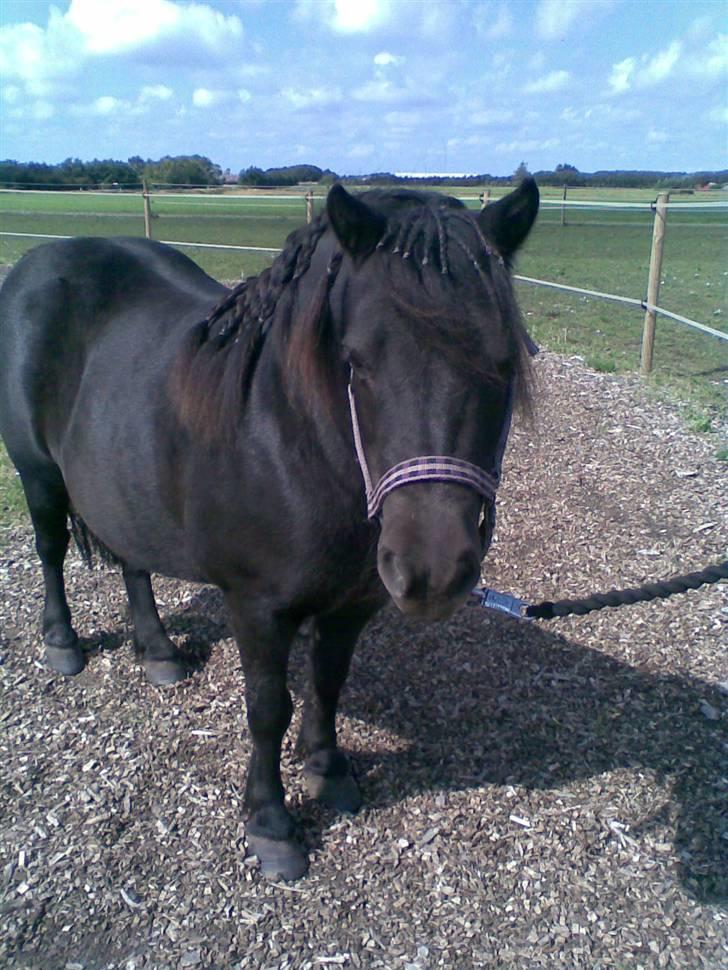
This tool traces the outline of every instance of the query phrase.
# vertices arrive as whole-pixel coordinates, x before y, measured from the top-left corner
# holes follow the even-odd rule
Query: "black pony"
[[[48,666],[70,676],[85,665],[65,597],[63,574],[69,516],[121,564],[143,667],[152,684],[172,683],[186,674],[181,657],[159,621],[149,573],[213,583],[223,591],[245,673],[247,712],[254,748],[247,779],[247,837],[266,874],[296,879],[308,865],[285,806],[279,767],[280,747],[293,710],[285,681],[290,644],[303,620],[314,617],[311,680],[299,740],[309,791],[337,809],[355,811],[362,800],[345,756],[336,747],[335,712],[358,634],[389,594],[401,611],[426,620],[447,617],[475,585],[492,530],[495,492],[514,396],[527,394],[527,337],[520,323],[509,275],[510,261],[532,226],[538,207],[538,190],[531,179],[477,216],[449,196],[409,191],[375,191],[356,197],[334,185],[322,217],[292,234],[271,269],[229,291],[172,248],[139,239],[77,239],[40,246],[21,259],[0,292],[0,431],[23,482],[46,584],[43,629]]]

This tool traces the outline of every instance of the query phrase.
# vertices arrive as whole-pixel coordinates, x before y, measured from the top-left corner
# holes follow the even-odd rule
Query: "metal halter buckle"
[[[522,619],[532,620],[532,617],[527,616],[526,611],[529,604],[525,601],[512,595],[502,593],[486,587],[476,587],[470,594],[478,599],[478,606],[504,613]]]

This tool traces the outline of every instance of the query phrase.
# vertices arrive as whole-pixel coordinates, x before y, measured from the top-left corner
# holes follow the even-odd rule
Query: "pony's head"
[[[514,192],[475,215],[451,197],[410,191],[370,192],[356,198],[334,185],[327,200],[327,220],[341,248],[329,250],[328,318],[340,364],[349,375],[352,433],[368,495],[368,514],[381,520],[377,566],[384,585],[401,612],[425,619],[443,619],[462,603],[478,580],[481,560],[491,540],[496,490],[514,399],[527,397],[528,343],[513,295],[509,266],[535,220],[540,194],[530,178]]]
[[[188,336],[177,359],[170,385],[180,419],[192,432],[209,441],[233,439],[259,361],[272,340],[272,359],[285,364],[276,374],[292,398],[328,410],[337,394],[344,407],[345,432],[356,450],[367,493],[367,515],[381,522],[377,569],[391,597],[403,612],[424,618],[444,618],[461,603],[478,580],[481,560],[491,540],[500,464],[514,403],[528,397],[528,340],[514,299],[509,268],[537,215],[539,194],[530,178],[514,192],[475,215],[452,197],[413,191],[373,191],[354,197],[338,184],[330,190],[325,214],[292,234],[271,269],[235,288]]]

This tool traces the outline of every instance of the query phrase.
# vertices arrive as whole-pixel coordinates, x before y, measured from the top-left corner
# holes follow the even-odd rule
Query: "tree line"
[[[24,188],[78,188],[139,189],[145,180],[149,185],[200,186],[216,186],[228,184],[263,187],[286,187],[304,183],[329,184],[340,178],[334,171],[307,164],[266,168],[250,166],[235,175],[203,155],[167,156],[154,161],[136,156],[124,161],[110,159],[86,161],[70,158],[56,165],[10,160],[0,161],[0,186]],[[689,190],[709,183],[728,184],[728,170],[691,172],[632,171],[628,170],[581,172],[571,164],[561,163],[553,170],[542,170],[532,173],[540,185],[583,187],[618,187]],[[485,173],[465,177],[443,176],[402,177],[390,172],[340,177],[343,182],[376,185],[407,184],[474,185],[511,185],[530,173],[526,162],[521,162],[513,174],[500,177]]]
[[[217,186],[229,183],[260,187],[293,186],[303,182],[332,182],[337,179],[336,173],[311,165],[298,165],[264,169],[252,166],[243,170],[236,177],[204,156],[166,156],[158,160],[144,159],[138,156],[129,158],[126,162],[112,159],[95,159],[89,162],[71,157],[56,165],[10,160],[0,161],[0,184],[20,188],[55,188],[62,189],[71,187],[98,188],[138,189],[146,181],[148,185],[199,186]]]
[[[540,186],[645,188],[654,189],[692,190],[704,185],[714,183],[719,185],[728,184],[728,170],[707,170],[693,173],[631,170],[602,170],[590,173],[580,171],[574,166],[567,163],[557,165],[554,170],[539,170],[532,173],[525,162],[521,162],[512,175],[498,176],[486,173],[463,176],[398,176],[389,172],[374,173],[370,175],[344,178],[344,182],[360,183],[364,181],[371,185],[410,184],[421,184],[447,186],[509,186],[519,183],[524,177],[532,175]]]
[[[728,170],[704,171],[690,173],[635,170],[599,171],[588,173],[580,172],[575,166],[565,163],[557,165],[554,171],[539,171],[534,173],[537,182],[542,185],[580,187],[612,187],[668,189],[693,189],[710,183],[723,184],[728,183]]]
[[[62,189],[71,187],[132,189],[141,187],[142,182],[190,186],[210,186],[222,184],[224,177],[223,170],[206,156],[193,155],[189,156],[166,156],[157,160],[146,159],[136,156],[124,161],[110,159],[85,161],[71,157],[56,165],[32,162],[26,163],[9,160],[0,161],[0,184],[23,188],[41,187]]]

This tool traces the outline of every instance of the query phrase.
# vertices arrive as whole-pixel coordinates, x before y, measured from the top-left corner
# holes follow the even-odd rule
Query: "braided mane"
[[[287,293],[289,306],[298,281],[308,270],[319,240],[329,226],[323,214],[310,224],[292,232],[273,264],[256,276],[240,282],[212,309],[206,318],[194,326],[184,342],[173,369],[170,381],[170,393],[182,423],[209,441],[224,434],[233,434],[236,418],[241,412],[257,359],[276,312]]]
[[[272,265],[256,277],[238,283],[223,300],[214,307],[204,322],[206,328],[205,341],[213,341],[218,349],[222,347],[231,339],[245,332],[248,342],[253,345],[264,336],[270,326],[280,298],[287,286],[301,277],[308,269],[314,252],[321,236],[328,226],[324,216],[319,216],[313,223],[290,234],[283,249]]]
[[[326,333],[328,294],[343,264],[341,248],[336,244],[308,307],[291,320],[299,280],[310,270],[312,258],[329,225],[325,211],[308,225],[292,232],[271,267],[234,287],[189,334],[178,357],[171,377],[170,390],[182,423],[208,439],[234,431],[263,344],[277,314],[286,329],[287,373],[296,374],[308,389],[327,384],[331,368],[331,335]],[[422,308],[423,285],[429,292],[433,273],[444,282],[469,283],[475,279],[485,288],[511,338],[514,371],[523,396],[527,396],[525,337],[504,260],[483,235],[474,216],[457,200],[444,195],[408,190],[371,190],[358,197],[387,220],[376,250],[400,258],[385,260],[393,296],[406,311],[413,325],[423,327],[423,335],[450,356],[457,351],[457,334],[437,326],[441,313]],[[463,342],[460,356],[463,364],[473,371],[472,348]],[[493,377],[493,363],[485,360],[479,372]]]

